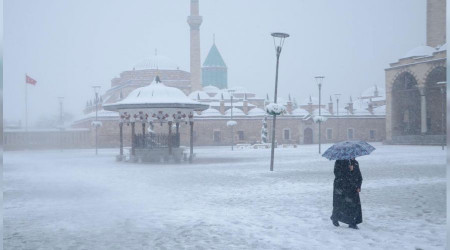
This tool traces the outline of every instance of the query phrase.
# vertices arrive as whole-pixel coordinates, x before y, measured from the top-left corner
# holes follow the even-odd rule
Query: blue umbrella
[[[366,142],[362,141],[344,141],[335,144],[326,150],[322,155],[324,157],[330,160],[349,160],[361,156],[368,155],[376,149]]]

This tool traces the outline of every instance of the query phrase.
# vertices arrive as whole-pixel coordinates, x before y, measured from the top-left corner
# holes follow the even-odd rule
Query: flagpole
[[[27,75],[25,74],[25,107],[25,147],[28,148],[28,104],[27,87],[28,83],[27,82]]]

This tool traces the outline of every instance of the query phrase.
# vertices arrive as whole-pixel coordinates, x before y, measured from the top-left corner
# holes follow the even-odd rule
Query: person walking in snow
[[[350,228],[358,229],[357,223],[358,224],[362,223],[362,215],[361,204],[359,195],[363,178],[361,174],[358,162],[354,158],[350,160],[336,160],[334,170],[335,178],[333,188],[333,209],[331,219],[334,226],[339,226],[339,221],[348,224]]]

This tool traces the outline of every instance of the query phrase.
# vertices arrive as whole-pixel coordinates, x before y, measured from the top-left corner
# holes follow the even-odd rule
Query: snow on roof
[[[155,69],[164,70],[175,70],[179,69],[178,65],[175,64],[169,57],[162,55],[155,55],[151,57],[142,61],[134,66],[135,71],[136,70]]]
[[[309,97],[307,98],[306,98],[302,101],[300,105],[309,105],[310,101],[313,105],[318,105],[319,101],[318,98],[314,97]]]
[[[220,89],[215,86],[209,85],[204,87],[203,86],[203,91],[207,93],[211,94],[215,93],[213,94],[220,92]]]
[[[321,108],[320,111],[322,116],[327,116],[331,115],[328,110],[327,110],[323,108]],[[319,114],[319,109],[315,109],[312,114],[314,115],[312,116],[318,116]]]
[[[233,105],[231,105],[231,102],[224,102],[224,106],[227,107],[232,107],[230,106],[237,107],[242,107],[244,106],[242,101],[238,102],[233,102]],[[220,102],[210,102],[209,105],[213,107],[218,107],[220,106]],[[256,105],[249,103],[248,102],[248,107],[256,107]]]
[[[254,108],[252,109],[248,112],[249,117],[250,116],[260,116],[267,115],[267,113],[262,109],[258,108]]]
[[[114,118],[119,117],[119,115],[118,113],[113,111],[109,111],[101,109],[102,110],[98,110],[97,115],[98,118]],[[86,114],[84,114],[75,119],[75,121],[83,120],[84,119],[95,118],[96,116],[96,114],[94,110],[93,112]]]
[[[232,109],[233,111],[233,116],[245,116],[245,114],[241,109],[233,107]],[[230,116],[231,114],[231,109],[228,109],[225,113],[226,116]]]
[[[444,45],[439,46],[438,51],[446,51],[447,45],[447,43],[442,44]]]
[[[232,87],[227,90],[229,90],[233,91],[235,93],[251,93],[247,91],[246,88],[245,88],[241,86],[235,86],[237,87]]]
[[[296,108],[298,109],[294,109],[292,112],[292,115],[301,116],[305,116],[309,115],[309,112],[304,109],[300,108]]]
[[[202,111],[200,115],[203,116],[222,116],[222,115],[217,109],[211,108],[209,108],[207,109],[203,111]]]
[[[197,91],[199,90],[195,91],[194,91],[190,93],[188,97],[193,100],[211,99],[211,98],[207,93],[203,91]]]
[[[375,92],[377,89],[378,93],[378,96],[381,97],[385,97],[385,92],[384,88],[381,88],[377,86],[373,86],[369,88],[362,92],[361,97],[373,97],[375,96]]]
[[[373,113],[374,111],[374,115],[386,115],[386,105],[384,105],[374,108]]]
[[[420,57],[431,56],[434,52],[438,51],[434,48],[429,46],[423,45],[421,45],[407,52],[403,58],[416,57]]]
[[[133,90],[126,98],[120,101],[115,104],[160,104],[158,103],[165,104],[173,103],[180,104],[199,104],[198,102],[190,99],[179,89],[173,87],[169,87],[165,85],[161,82],[157,82],[154,80],[150,85]]]
[[[231,97],[231,96],[227,90],[221,90],[212,98],[216,100],[221,100],[223,96],[223,99],[230,99]]]

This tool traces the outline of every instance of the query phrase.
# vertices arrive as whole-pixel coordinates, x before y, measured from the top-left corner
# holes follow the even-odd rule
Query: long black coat
[[[362,223],[362,215],[360,198],[357,189],[361,189],[362,178],[358,162],[355,160],[337,160],[335,163],[334,172],[335,176],[333,192],[333,210],[331,218],[332,220],[336,220],[348,224],[357,224]],[[350,171],[350,165],[351,163],[354,167],[353,171]]]

